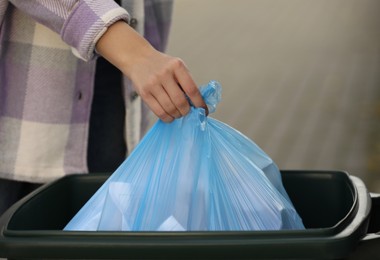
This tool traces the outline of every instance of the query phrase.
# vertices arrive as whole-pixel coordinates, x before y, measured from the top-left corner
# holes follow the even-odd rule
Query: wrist
[[[137,64],[142,64],[147,60],[151,59],[156,51],[149,43],[142,38],[142,41],[137,44],[132,44],[128,46],[128,51],[123,51],[125,52],[120,53],[120,63],[118,68],[128,77],[132,79],[134,69],[139,65]]]

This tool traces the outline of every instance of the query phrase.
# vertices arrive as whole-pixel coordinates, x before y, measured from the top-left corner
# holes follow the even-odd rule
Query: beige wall
[[[214,116],[238,129],[259,144],[277,163],[283,169],[341,169],[363,178],[371,189],[380,191],[380,146],[379,121],[380,105],[379,101],[380,87],[380,1],[375,0],[175,0],[174,19],[168,53],[182,58],[187,64],[198,84],[203,84],[212,79],[220,81],[223,87],[223,100]]]

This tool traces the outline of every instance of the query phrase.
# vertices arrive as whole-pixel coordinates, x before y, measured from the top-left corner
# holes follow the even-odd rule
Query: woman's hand
[[[111,26],[98,42],[96,47],[98,52],[116,66],[127,76],[131,79],[137,92],[143,100],[158,117],[165,122],[170,122],[177,118],[185,115],[189,112],[190,106],[186,96],[187,95],[193,104],[197,107],[207,108],[193,79],[184,63],[181,59],[167,55],[156,50],[142,37],[124,22],[120,21]]]
[[[197,87],[183,61],[178,58],[169,56],[154,50],[147,55],[143,55],[138,62],[135,63],[130,73],[130,78],[134,83],[136,90],[155,114],[165,122],[170,122],[175,119],[185,115],[189,112],[190,106],[185,94],[188,96],[195,106],[200,107],[206,107]]]

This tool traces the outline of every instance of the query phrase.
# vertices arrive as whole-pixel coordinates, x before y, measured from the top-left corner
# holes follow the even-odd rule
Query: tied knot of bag
[[[206,103],[209,114],[214,113],[218,104],[221,100],[222,88],[219,82],[215,81],[216,80],[212,80],[206,85],[204,85],[198,88],[203,98],[205,103]],[[203,132],[206,128],[206,119],[207,117],[205,109],[201,108],[196,108],[188,97],[187,98],[192,108],[190,109],[195,110],[199,111],[198,112],[200,128]]]
[[[206,85],[200,87],[200,92],[207,106],[209,113],[211,113],[215,112],[217,104],[221,101],[221,97],[222,89],[220,83],[214,80],[212,80]]]

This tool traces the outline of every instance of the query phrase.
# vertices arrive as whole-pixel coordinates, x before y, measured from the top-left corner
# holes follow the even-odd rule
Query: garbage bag
[[[66,226],[64,230],[105,230],[142,231],[222,231],[304,229],[303,224],[283,186],[280,172],[272,159],[251,140],[238,131],[223,123],[206,115],[204,108],[196,108],[192,106],[189,114],[168,124],[159,120],[155,123],[131,154],[108,179]],[[208,85],[201,87],[200,90],[210,113],[214,111],[221,98],[221,85],[215,81],[210,81]]]

